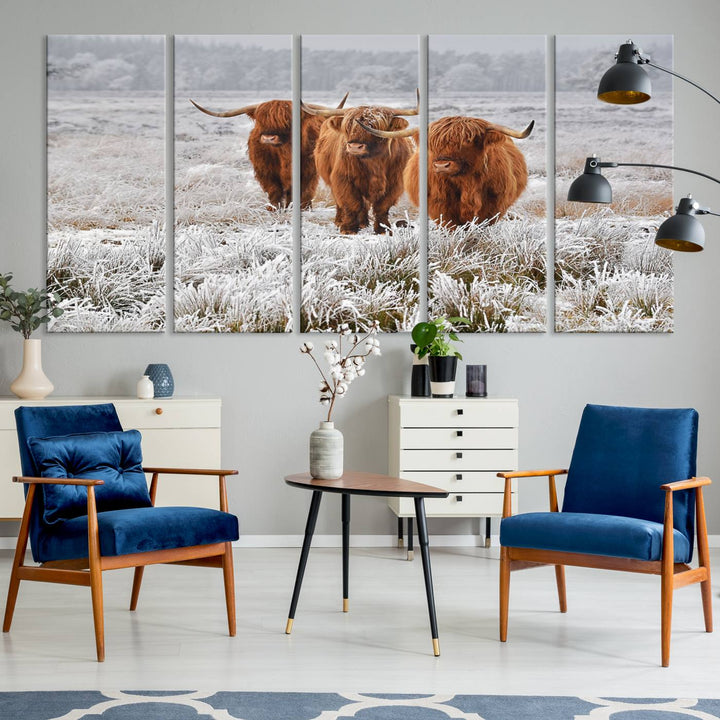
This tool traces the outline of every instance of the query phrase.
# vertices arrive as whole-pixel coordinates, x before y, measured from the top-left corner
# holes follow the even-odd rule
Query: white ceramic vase
[[[313,478],[330,480],[340,478],[343,473],[343,434],[335,428],[333,422],[322,421],[318,429],[311,432],[309,450],[310,473]]]
[[[21,399],[36,400],[43,399],[53,391],[54,387],[43,371],[41,361],[41,339],[25,339],[23,347],[23,364],[21,373],[13,382],[10,387],[11,391]]]
[[[154,384],[148,375],[144,375],[137,383],[137,397],[140,399],[152,399],[154,396]]]

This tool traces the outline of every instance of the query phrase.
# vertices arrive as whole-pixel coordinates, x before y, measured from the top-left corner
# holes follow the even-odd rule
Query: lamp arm
[[[663,71],[688,83],[700,90],[716,102],[720,104],[720,99],[698,84],[686,77],[667,68],[658,65],[652,62],[648,59],[643,58],[643,64],[647,64],[659,70]]]
[[[630,166],[635,167],[645,167],[660,168],[681,171],[700,176],[710,180],[716,183],[720,184],[720,179],[716,178],[712,176],[692,169],[661,164],[638,163],[616,162],[601,162],[597,164],[600,167],[626,167]]]

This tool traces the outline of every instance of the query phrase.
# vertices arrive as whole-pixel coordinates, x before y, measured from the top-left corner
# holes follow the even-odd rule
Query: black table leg
[[[398,516],[398,548],[402,548],[404,544],[403,518]]]
[[[350,526],[350,494],[342,493],[342,529],[343,551],[342,555],[343,561],[343,612],[348,612],[349,608],[349,548]]]
[[[286,635],[291,633],[303,578],[316,523],[322,495],[321,491],[315,490],[313,493],[306,525],[304,538],[290,609],[286,626]]]
[[[413,537],[414,535],[413,518],[409,517],[407,520],[408,535],[407,546],[407,560],[412,561],[414,558],[414,547],[413,543],[414,541]]]
[[[488,548],[491,546],[491,518],[487,516],[485,526],[485,547]]]
[[[423,567],[429,614],[434,655],[438,657],[440,653],[433,587],[430,560],[428,540],[428,534],[423,496],[414,498],[417,523],[418,527],[418,536],[420,547]]]

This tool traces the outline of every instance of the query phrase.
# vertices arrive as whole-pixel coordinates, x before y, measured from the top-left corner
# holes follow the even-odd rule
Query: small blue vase
[[[149,364],[145,370],[144,374],[150,377],[154,387],[154,398],[160,398],[164,397],[167,398],[172,397],[174,390],[174,382],[172,374],[167,364]]]

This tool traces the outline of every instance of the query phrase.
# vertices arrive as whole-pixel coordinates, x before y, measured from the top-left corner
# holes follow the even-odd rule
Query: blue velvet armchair
[[[500,603],[500,640],[507,641],[510,571],[545,565],[554,565],[561,613],[567,610],[564,565],[647,573],[661,575],[661,665],[669,666],[673,589],[700,582],[706,632],[712,632],[711,583],[707,533],[702,488],[712,482],[707,477],[695,477],[698,417],[693,409],[656,409],[587,405],[584,409],[569,469],[497,473],[505,479],[505,499],[501,524]],[[547,477],[549,481],[550,512],[534,512],[511,516],[511,483],[516,477]],[[562,511],[558,511],[555,476],[567,474]],[[698,547],[698,568],[690,568],[696,526]]]
[[[15,412],[23,476],[12,481],[24,483],[26,499],[11,575],[2,631],[9,632],[21,580],[61,583],[90,587],[98,661],[105,660],[102,576],[104,570],[135,567],[129,610],[136,610],[145,565],[161,563],[183,564],[222,568],[229,634],[234,637],[236,630],[232,542],[238,538],[238,519],[228,512],[225,478],[238,472],[234,470],[198,470],[143,467],[139,431],[123,431],[113,404],[55,407],[20,407]],[[190,507],[154,507],[159,475],[167,473],[218,476],[220,510]],[[36,567],[24,565],[29,538]],[[153,475],[149,490],[145,473]]]

